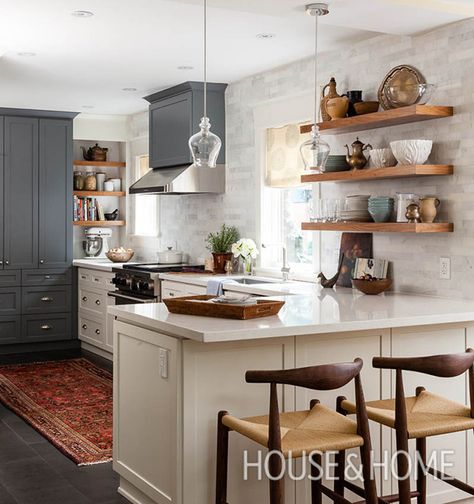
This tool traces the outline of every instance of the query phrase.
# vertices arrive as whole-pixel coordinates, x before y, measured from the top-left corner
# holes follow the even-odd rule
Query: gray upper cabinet
[[[4,269],[3,268],[3,261],[4,241],[3,237],[4,219],[4,200],[3,196],[4,192],[3,188],[4,186],[4,125],[4,117],[0,117],[0,195],[1,199],[0,204],[0,270]]]
[[[23,117],[5,117],[4,152],[4,247],[3,261],[5,269],[36,268],[38,263],[38,131],[39,123],[38,119]]]
[[[63,268],[71,264],[72,252],[72,226],[73,216],[71,191],[73,170],[72,165],[72,122],[67,119],[40,119],[39,124],[39,240],[38,244],[39,254],[39,268]]]
[[[189,138],[199,131],[200,120],[203,115],[203,83],[197,82],[188,82],[157,93],[144,98],[151,103],[149,109],[150,133],[149,143],[150,163],[151,168],[162,168],[192,164],[192,158],[188,145]],[[221,138],[223,145],[218,160],[219,165],[225,163],[225,94],[226,84],[208,83],[208,113],[212,126],[211,130]]]

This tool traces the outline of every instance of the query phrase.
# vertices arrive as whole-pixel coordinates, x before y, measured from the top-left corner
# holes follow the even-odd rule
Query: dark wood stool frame
[[[398,358],[376,357],[372,360],[375,368],[395,370],[396,374],[395,409],[395,423],[397,454],[397,466],[398,474],[404,475],[409,472],[408,458],[402,453],[408,453],[409,434],[402,371],[409,371],[421,373],[443,378],[453,378],[468,372],[471,418],[474,418],[474,350],[467,348],[466,353],[409,358]],[[426,437],[416,439],[416,450],[419,455],[420,464],[417,479],[417,491],[411,491],[410,478],[398,479],[399,494],[380,498],[381,502],[398,502],[402,504],[410,504],[412,498],[417,498],[417,504],[426,504],[426,475],[421,464],[423,464],[428,473],[439,478],[450,478],[443,480],[452,486],[474,496],[474,488],[466,483],[451,477],[431,467],[426,467]],[[420,395],[425,389],[417,386],[416,395]]]
[[[323,485],[321,481],[311,480],[311,504],[321,504],[323,494],[329,497],[334,503],[351,504],[344,496],[345,487],[364,499],[358,503],[377,504],[378,502],[375,480],[371,478],[371,443],[369,426],[360,374],[363,364],[362,359],[355,359],[354,362],[337,364],[324,365],[280,371],[247,371],[246,376],[247,383],[270,383],[269,433],[268,452],[281,452],[280,412],[278,403],[277,384],[289,385],[315,390],[333,390],[341,388],[353,380],[355,384],[357,434],[363,438],[364,444],[360,448],[364,482],[364,489],[344,480],[345,462],[345,451],[338,452],[336,460],[337,464],[337,478],[333,490]],[[216,504],[227,504],[228,448],[228,438],[230,429],[222,423],[222,418],[229,413],[221,410],[218,415],[217,450],[216,485]],[[270,504],[284,504],[284,479],[271,478],[269,482],[270,486]],[[269,474],[278,478],[282,470],[282,461],[280,455],[272,454],[269,459]],[[336,411],[343,413],[340,406],[342,398],[338,398]],[[312,465],[312,477],[317,476],[317,468]],[[320,456],[313,455],[313,462],[320,463]],[[310,404],[310,409],[320,401],[314,399]]]

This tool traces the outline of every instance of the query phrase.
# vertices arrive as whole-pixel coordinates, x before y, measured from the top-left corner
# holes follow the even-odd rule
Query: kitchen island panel
[[[294,338],[280,338],[263,341],[247,341],[239,343],[217,343],[205,345],[188,340],[183,342],[183,479],[183,502],[187,504],[201,504],[214,502],[216,451],[216,428],[218,411],[227,410],[232,416],[243,417],[268,414],[270,387],[266,384],[246,384],[245,371],[259,369],[288,369],[294,367]],[[235,504],[247,504],[251,502],[269,502],[268,480],[257,481],[255,470],[249,470],[249,481],[242,481],[244,449],[249,451],[249,461],[257,461],[257,450],[262,449],[265,454],[267,450],[238,434],[229,433],[229,459],[228,502]],[[279,387],[280,410],[285,411],[294,411],[294,387]],[[288,481],[286,485],[286,504],[294,504],[294,482]]]

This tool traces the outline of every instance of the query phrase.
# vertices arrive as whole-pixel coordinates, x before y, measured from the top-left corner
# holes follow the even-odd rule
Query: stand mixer
[[[86,255],[85,259],[93,259],[106,258],[106,254],[109,250],[108,240],[112,235],[112,230],[108,228],[101,228],[93,227],[85,230],[85,239],[83,242],[83,248]]]

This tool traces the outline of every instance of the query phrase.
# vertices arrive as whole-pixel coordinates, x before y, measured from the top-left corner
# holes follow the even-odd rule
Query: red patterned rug
[[[26,421],[46,438],[63,453],[79,465],[87,465],[112,461],[112,374],[97,367],[85,359],[74,359],[54,362],[0,366],[0,401]]]

